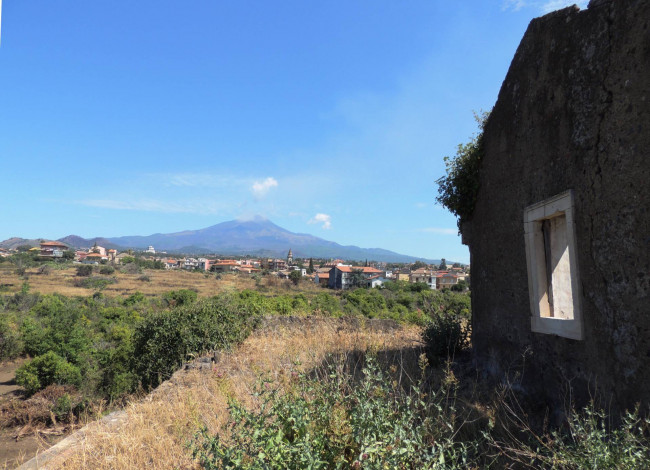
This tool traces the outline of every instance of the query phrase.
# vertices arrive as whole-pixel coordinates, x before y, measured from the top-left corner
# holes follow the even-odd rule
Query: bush
[[[91,265],[81,265],[76,268],[76,275],[80,277],[87,277],[91,275],[93,271],[93,266]]]
[[[434,364],[438,359],[452,356],[463,348],[469,345],[471,329],[467,320],[453,312],[444,312],[433,317],[422,333],[422,337],[423,341],[426,345],[428,359]]]
[[[650,431],[650,420],[640,418],[637,410],[624,414],[620,427],[610,428],[611,417],[601,410],[597,409],[593,402],[581,411],[570,410],[565,428],[542,436],[536,435],[529,429],[526,441],[517,440],[511,444],[498,441],[490,434],[489,443],[509,459],[522,467],[509,466],[509,468],[589,469],[646,469],[650,460],[650,442],[648,438]]]
[[[82,287],[90,289],[95,289],[99,290],[103,289],[109,285],[115,284],[119,281],[114,277],[100,276],[92,276],[85,279],[79,279],[75,280],[74,285],[77,287]]]
[[[20,355],[23,349],[23,345],[20,337],[20,333],[16,324],[7,313],[0,316],[0,361],[17,358]]]
[[[151,280],[150,276],[146,275],[142,275],[137,278],[139,281],[146,282],[150,282]]]
[[[99,270],[99,273],[103,275],[110,275],[114,273],[115,271],[114,267],[107,265],[103,266],[101,266]]]
[[[444,157],[446,168],[446,175],[436,181],[439,187],[436,201],[452,212],[458,219],[459,230],[463,222],[470,219],[473,213],[479,186],[479,170],[484,153],[483,130],[489,113],[474,115],[479,125],[480,133],[472,137],[468,143],[458,145],[456,154],[453,158]]]
[[[125,264],[122,268],[121,271],[126,274],[138,274],[142,272],[142,268],[136,264],[134,263],[127,263],[129,264]],[[124,260],[121,261],[124,262]]]
[[[226,348],[241,341],[247,337],[256,323],[256,319],[242,305],[237,296],[223,296],[205,299],[167,311],[149,315],[143,322],[136,327],[133,338],[134,350],[134,370],[142,385],[146,389],[154,388],[169,377],[183,362],[196,355],[215,350]]]
[[[189,289],[178,289],[180,290],[171,291],[165,294],[164,294],[163,298],[167,300],[170,305],[175,306],[187,305],[193,303],[197,298],[197,292]]]
[[[39,267],[38,272],[39,274],[43,275],[47,275],[51,274],[52,270],[51,266],[47,265],[43,265]]]
[[[323,292],[318,294],[312,299],[311,303],[311,307],[314,313],[317,313],[336,316],[340,314],[341,310],[340,302],[337,298],[327,292]]]
[[[429,398],[416,387],[407,393],[378,368],[373,360],[369,360],[360,383],[355,383],[353,372],[345,373],[334,368],[325,371],[321,382],[307,375],[297,377],[288,393],[281,393],[277,387],[267,382],[259,385],[257,392],[263,404],[252,412],[233,400],[229,403],[230,420],[228,424],[229,440],[223,439],[222,434],[211,435],[205,428],[198,434],[192,444],[194,456],[205,469],[250,469],[269,468],[296,469],[365,468],[369,469],[400,468],[454,469],[475,468],[477,453],[473,444],[465,444],[456,438],[454,411],[444,404],[444,394],[431,394]]]
[[[79,386],[81,382],[81,374],[79,368],[71,364],[54,352],[50,351],[24,364],[16,370],[16,383],[25,388],[28,394],[32,394],[52,384],[67,384]]]
[[[137,303],[143,302],[146,298],[142,292],[136,291],[136,292],[125,299],[124,300],[124,305],[133,305]]]

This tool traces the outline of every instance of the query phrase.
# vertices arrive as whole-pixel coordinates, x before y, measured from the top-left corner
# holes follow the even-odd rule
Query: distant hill
[[[38,246],[43,239],[26,239],[17,237],[13,237],[0,242],[0,248],[10,249],[15,249],[19,246],[24,245],[28,245],[33,247]]]
[[[105,238],[99,237],[88,239],[75,235],[69,235],[57,240],[76,248],[89,248],[95,245],[95,242],[99,246],[110,249],[117,249],[122,247],[114,244]]]
[[[129,236],[109,238],[108,241],[121,247],[137,249],[146,249],[150,244],[157,250],[184,252],[216,253],[238,255],[271,256],[285,257],[290,247],[295,257],[302,258],[310,257],[352,259],[359,260],[368,259],[391,262],[412,262],[422,258],[405,255],[378,248],[362,248],[355,246],[345,246],[307,234],[291,232],[262,217],[257,217],[251,220],[232,220],[202,229],[165,234],[160,233],[147,236]]]
[[[362,248],[355,246],[345,246],[307,234],[290,232],[267,219],[259,216],[251,220],[232,220],[201,229],[165,234],[159,233],[147,236],[126,236],[110,238],[99,237],[87,239],[72,234],[58,240],[76,248],[90,248],[96,243],[106,248],[143,250],[151,245],[158,251],[200,254],[215,253],[227,255],[249,255],[261,257],[285,257],[290,247],[295,258],[337,258],[349,260],[372,260],[390,262],[413,262],[417,260],[438,264],[441,260],[431,260],[402,254],[379,248]],[[14,247],[32,240],[17,239],[13,238],[0,243],[2,247],[11,240],[21,240],[20,244],[12,241]]]

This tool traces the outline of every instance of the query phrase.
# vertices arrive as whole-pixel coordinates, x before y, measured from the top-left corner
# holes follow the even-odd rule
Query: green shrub
[[[247,337],[256,323],[256,319],[240,302],[236,296],[223,295],[209,299],[204,299],[166,311],[149,315],[136,327],[133,338],[134,350],[134,372],[145,389],[153,388],[165,380],[185,361],[198,354],[229,347],[241,341]]]
[[[93,266],[91,265],[87,265],[83,265],[77,266],[76,271],[76,275],[80,277],[86,277],[91,275],[93,271]]]
[[[624,414],[620,427],[610,427],[611,419],[604,411],[597,409],[593,402],[581,411],[570,411],[565,428],[540,436],[528,430],[525,440],[518,440],[512,443],[499,442],[494,436],[489,436],[489,442],[511,461],[522,466],[513,468],[582,469],[646,469],[650,460],[650,419],[639,417],[638,410]]]
[[[325,371],[320,382],[307,375],[297,377],[293,386],[284,394],[271,383],[262,383],[256,392],[263,404],[251,412],[235,400],[229,403],[230,420],[228,424],[230,439],[226,440],[219,434],[212,435],[203,428],[192,443],[194,455],[205,469],[320,469],[343,468],[386,469],[400,468],[419,469],[453,469],[470,468],[476,459],[475,445],[462,443],[456,436],[455,411],[444,403],[444,393],[426,395],[416,387],[407,393],[379,369],[371,358],[363,371],[363,379],[357,384],[353,375],[334,368]]]
[[[444,312],[432,317],[424,330],[422,335],[423,341],[426,345],[428,359],[433,363],[442,358],[452,356],[463,348],[469,345],[471,329],[467,320],[453,312]]]
[[[340,301],[334,296],[326,292],[323,292],[318,294],[312,299],[311,304],[312,312],[329,315],[339,315],[341,312],[341,308]]]
[[[2,314],[0,317],[0,362],[9,359],[13,359],[19,356],[23,350],[23,345],[18,327],[14,318],[7,314]]]
[[[136,292],[125,299],[124,300],[124,305],[133,305],[137,303],[143,302],[146,298],[142,292],[136,291]]]
[[[110,275],[114,273],[115,272],[115,268],[111,266],[107,265],[103,266],[101,266],[99,270],[99,273],[103,275]]]
[[[170,305],[174,305],[178,306],[191,304],[196,301],[197,297],[197,292],[189,289],[181,289],[173,291],[168,292],[162,297],[167,300]]]
[[[92,276],[87,278],[75,280],[74,285],[77,287],[84,287],[84,288],[100,290],[103,289],[109,285],[115,284],[119,281],[114,277],[102,276]]]
[[[470,219],[473,213],[479,186],[479,171],[484,152],[483,128],[488,116],[488,112],[475,117],[479,125],[480,131],[477,135],[473,136],[468,143],[458,145],[456,154],[453,158],[444,157],[446,168],[446,175],[437,180],[438,188],[438,196],[435,200],[458,217],[458,227],[461,228],[462,223]]]
[[[42,355],[36,357],[32,360],[27,362],[16,370],[16,383],[25,388],[28,394],[32,394],[52,384],[67,384],[78,386],[81,384],[81,374],[79,368],[70,363],[52,351],[50,351]]]

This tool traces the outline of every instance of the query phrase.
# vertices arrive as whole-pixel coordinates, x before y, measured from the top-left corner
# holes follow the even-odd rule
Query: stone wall
[[[471,249],[475,357],[484,370],[498,376],[523,370],[523,389],[561,407],[569,384],[578,406],[595,391],[604,406],[619,408],[650,402],[650,111],[650,3],[646,0],[592,1],[587,9],[567,8],[531,21],[516,53],[484,131],[486,153],[481,167],[479,195],[472,220],[463,227],[464,240]],[[523,220],[524,208],[570,189],[574,191],[577,262],[579,267],[584,339],[576,340],[532,332]]]

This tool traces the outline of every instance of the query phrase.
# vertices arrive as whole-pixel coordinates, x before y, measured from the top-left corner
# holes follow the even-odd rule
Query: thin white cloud
[[[527,2],[524,0],[505,0],[503,4],[503,10],[509,10],[518,11],[522,8],[526,6],[527,6]]]
[[[542,12],[547,13],[567,7],[575,4],[581,9],[587,8],[588,0],[550,0],[546,2],[541,6]]]
[[[419,202],[415,204],[415,207],[419,209],[421,209],[427,207],[427,204],[422,202]]]
[[[168,213],[189,213],[209,215],[221,213],[224,208],[221,204],[217,204],[212,202],[168,202],[148,199],[128,201],[109,199],[89,199],[78,201],[78,203],[85,206],[117,210],[123,210]]]
[[[278,182],[273,177],[269,177],[262,181],[255,181],[252,186],[251,189],[256,198],[260,198],[265,196],[269,191],[271,189],[278,186]]]
[[[327,214],[321,213],[317,213],[313,218],[308,221],[308,224],[316,224],[323,223],[322,228],[325,229],[331,229],[331,216]]]
[[[458,233],[458,229],[454,228],[444,228],[430,227],[428,228],[423,228],[418,230],[421,232],[432,233],[446,235],[457,235]]]
[[[540,11],[544,14],[554,11],[576,4],[581,9],[585,9],[588,4],[588,0],[512,0],[504,0],[502,8],[504,10],[518,11],[523,8],[527,8],[529,7],[534,8]]]

